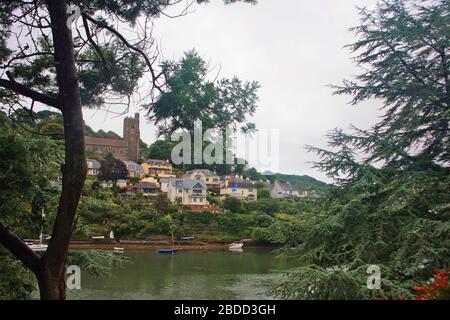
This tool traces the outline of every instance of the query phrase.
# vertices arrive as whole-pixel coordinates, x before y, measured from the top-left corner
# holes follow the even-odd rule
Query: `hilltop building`
[[[127,160],[136,161],[139,159],[140,131],[139,127],[140,119],[139,113],[136,113],[134,117],[127,117],[124,119],[123,134],[123,138],[121,139],[100,138],[88,136],[85,136],[86,151],[89,151],[101,156],[111,153],[116,158],[122,160]]]

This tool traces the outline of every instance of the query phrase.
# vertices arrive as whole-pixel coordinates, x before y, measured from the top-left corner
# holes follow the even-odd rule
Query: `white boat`
[[[43,244],[29,244],[28,246],[32,251],[37,252],[42,252],[47,250],[48,246],[49,245]]]
[[[228,248],[232,250],[233,249],[242,249],[243,245],[243,243],[233,243],[229,245]]]
[[[125,249],[123,248],[118,247],[114,247],[113,250],[113,252],[119,253],[123,253]]]

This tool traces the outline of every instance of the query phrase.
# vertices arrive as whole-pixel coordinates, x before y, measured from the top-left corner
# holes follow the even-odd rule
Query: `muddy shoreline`
[[[125,243],[117,242],[106,243],[88,242],[71,242],[69,245],[69,249],[89,249],[108,250],[112,250],[115,248],[122,248],[126,250],[145,250],[168,249],[174,248],[180,250],[227,250],[229,244],[219,243],[175,243],[172,247],[172,244],[168,243],[141,243],[137,242],[135,243],[129,242]],[[281,246],[277,245],[268,245],[246,244],[243,248],[270,248],[275,249]]]

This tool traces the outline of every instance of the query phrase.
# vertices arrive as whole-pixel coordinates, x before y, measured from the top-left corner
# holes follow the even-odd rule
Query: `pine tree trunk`
[[[53,272],[47,268],[43,267],[40,271],[36,273],[36,277],[38,282],[40,297],[41,300],[64,300],[66,297],[65,285],[64,268],[62,268],[60,272]]]
[[[41,299],[66,299],[64,274],[69,242],[73,231],[76,212],[87,172],[84,141],[84,129],[79,85],[76,72],[72,33],[66,26],[67,9],[65,1],[57,0],[46,0],[51,19],[56,72],[59,91],[58,99],[61,107],[64,123],[65,145],[65,163],[62,169],[62,189],[57,214],[48,249],[42,259],[42,265],[36,275],[39,284]]]

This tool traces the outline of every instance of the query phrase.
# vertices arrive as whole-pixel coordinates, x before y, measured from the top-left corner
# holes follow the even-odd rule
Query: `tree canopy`
[[[161,65],[162,73],[165,79],[166,88],[158,97],[156,101],[148,106],[150,119],[154,120],[159,126],[161,135],[169,135],[179,129],[183,129],[193,132],[195,121],[200,120],[204,130],[211,129],[217,129],[224,133],[226,129],[241,123],[245,130],[252,130],[256,127],[251,123],[245,123],[247,116],[253,115],[256,109],[257,93],[259,86],[258,82],[243,82],[238,78],[214,80],[208,80],[208,65],[196,51],[192,50],[185,53],[184,57],[178,62],[166,61]]]
[[[450,172],[448,167],[449,107],[448,51],[450,36],[448,25],[450,10],[449,1],[433,2],[391,0],[380,2],[376,10],[360,9],[362,24],[352,29],[359,39],[349,47],[356,56],[355,61],[362,70],[355,80],[345,80],[342,86],[335,86],[335,94],[349,94],[353,96],[351,103],[356,104],[368,99],[375,98],[383,102],[384,114],[380,122],[368,130],[355,128],[351,134],[337,128],[329,134],[331,150],[308,147],[321,158],[314,164],[338,183],[314,212],[304,217],[303,230],[297,237],[299,244],[285,250],[304,262],[304,266],[288,274],[285,280],[273,289],[273,293],[285,298],[316,299],[404,298],[413,296],[415,284],[427,282],[435,268],[443,267],[450,258],[450,245],[448,235],[450,231]],[[380,290],[368,290],[366,286],[368,265],[378,265],[381,269],[382,286]],[[365,157],[360,162],[358,156]]]

